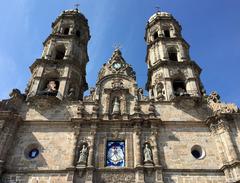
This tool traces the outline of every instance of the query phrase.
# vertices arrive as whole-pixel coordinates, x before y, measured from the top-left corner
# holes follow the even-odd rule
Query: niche
[[[155,41],[158,37],[158,32],[155,32],[153,35],[153,40]]]
[[[170,33],[169,29],[166,29],[162,32],[164,32],[164,37],[169,38],[170,38]]]
[[[65,46],[63,45],[58,45],[57,47],[56,45],[55,52],[55,58],[56,60],[60,60],[64,59],[65,54],[66,50]]]
[[[178,56],[176,48],[172,47],[173,48],[170,48],[167,50],[168,54],[169,60],[174,61],[178,61]]]
[[[176,96],[180,96],[187,95],[185,82],[183,80],[177,79],[173,81],[173,85],[174,95]]]
[[[39,95],[48,96],[56,96],[58,92],[59,86],[59,81],[55,78],[51,78],[53,79],[45,79],[47,80],[43,81],[42,86],[39,92]]]
[[[67,28],[64,28],[63,34],[66,35],[70,34],[69,33],[69,29],[70,30],[67,26]]]

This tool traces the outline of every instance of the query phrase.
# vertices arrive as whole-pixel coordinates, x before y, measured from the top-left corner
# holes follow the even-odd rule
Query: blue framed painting
[[[125,142],[123,141],[107,141],[106,154],[106,166],[117,167],[124,167],[125,165]]]

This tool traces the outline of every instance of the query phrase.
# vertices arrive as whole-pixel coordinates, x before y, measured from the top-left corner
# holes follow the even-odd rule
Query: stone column
[[[141,149],[141,132],[138,130],[136,130],[133,134],[134,150],[135,155],[134,162],[134,166],[137,167],[142,166]]]
[[[75,160],[76,154],[77,144],[79,136],[79,130],[80,130],[79,126],[74,126],[73,142],[73,149],[72,149],[70,161],[71,161],[71,166],[74,167],[75,165]]]
[[[90,141],[89,148],[89,153],[87,165],[89,167],[93,167],[94,152],[94,146],[95,136],[95,132],[91,132],[91,136],[89,138],[89,143]]]
[[[157,132],[153,132],[151,137],[152,141],[152,146],[153,146],[152,150],[153,156],[153,161],[155,166],[160,166],[159,157],[158,153],[157,138]]]
[[[217,117],[215,116],[214,118],[210,118],[206,121],[209,126],[211,131],[215,137],[216,143],[218,148],[221,149],[220,154],[220,156],[222,160],[223,165],[221,169],[225,172],[226,180],[229,182],[238,182],[240,179],[240,165],[238,156],[234,145],[230,128],[229,123],[223,116],[219,116]]]
[[[222,139],[223,143],[224,147],[225,145],[225,149],[228,159],[228,161],[233,161],[238,159],[238,158],[235,147],[234,147],[231,136],[229,129],[225,129],[227,130],[224,130],[224,132],[220,134],[220,138]]]
[[[67,78],[67,79],[62,79],[59,84],[58,92],[57,97],[58,98],[61,100],[62,100],[64,96],[66,91],[67,81],[69,76],[69,66],[65,66],[63,75],[60,77]]]
[[[96,130],[96,126],[94,123],[91,127],[91,131],[89,137],[88,136],[89,142],[89,148],[87,164],[86,176],[86,180],[85,183],[92,183],[93,181],[94,174],[93,170],[94,166],[94,150],[95,140]]]
[[[104,119],[107,120],[108,120],[109,113],[110,101],[110,94],[108,92],[104,95],[106,95],[105,98],[105,104],[104,115]]]
[[[136,172],[135,179],[136,183],[144,183],[144,172],[142,162],[142,157],[141,140],[141,129],[139,124],[135,124],[137,125],[134,127],[133,137],[134,151],[134,167],[136,168]]]
[[[45,55],[41,55],[46,59],[52,59],[53,46],[54,47],[55,46],[55,42],[51,40],[50,41],[46,51]]]

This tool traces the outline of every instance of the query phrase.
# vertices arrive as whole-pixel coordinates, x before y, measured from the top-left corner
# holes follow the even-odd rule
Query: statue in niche
[[[164,93],[163,89],[164,87],[162,83],[160,81],[159,84],[158,82],[156,86],[157,96],[158,101],[159,100],[163,100],[164,98],[163,92]]]
[[[152,157],[152,151],[150,145],[147,143],[145,143],[145,146],[143,152],[144,150],[144,163],[152,163],[153,162]]]
[[[56,81],[52,80],[48,82],[47,86],[44,90],[40,92],[41,95],[56,96],[57,92],[57,87],[56,89],[57,86]]]
[[[113,107],[112,114],[119,114],[120,112],[120,103],[118,97],[115,97],[113,103]]]
[[[78,163],[83,164],[85,164],[86,166],[88,155],[88,148],[84,143],[82,147],[82,148],[79,153],[79,156]]]
[[[188,95],[185,89],[184,89],[180,87],[176,89],[178,90],[176,91],[179,96],[181,96]]]

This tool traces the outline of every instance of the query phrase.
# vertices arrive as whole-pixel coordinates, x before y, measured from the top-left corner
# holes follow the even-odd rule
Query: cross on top
[[[160,12],[160,8],[161,7],[157,6],[155,7],[157,12]]]
[[[79,3],[78,3],[74,5],[76,8],[77,11],[80,5]]]
[[[122,48],[121,44],[116,44],[112,47],[116,50],[120,50]]]

